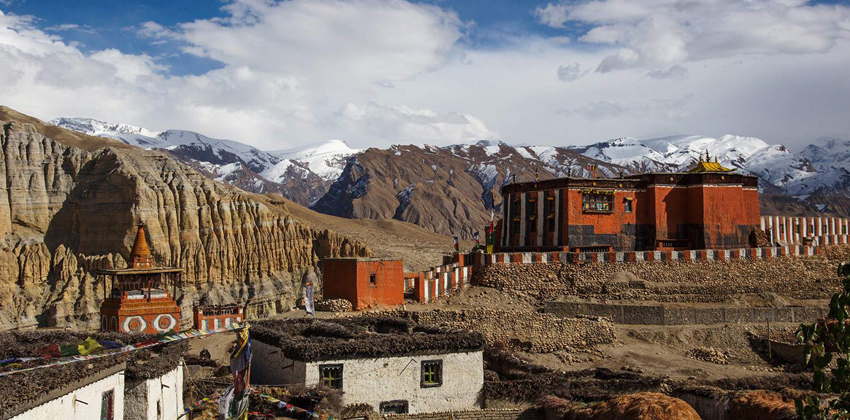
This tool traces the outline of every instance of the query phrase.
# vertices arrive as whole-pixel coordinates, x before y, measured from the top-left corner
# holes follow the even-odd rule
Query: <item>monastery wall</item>
[[[541,299],[548,300],[567,295],[583,298],[602,298],[608,300],[626,300],[668,302],[725,302],[744,294],[774,293],[784,297],[807,300],[828,298],[841,288],[841,280],[836,274],[838,262],[850,260],[850,247],[846,246],[821,247],[820,255],[802,257],[789,255],[767,259],[750,259],[705,261],[683,260],[641,261],[610,263],[575,264],[558,262],[540,263],[535,262],[474,266],[472,283],[502,290],[512,290],[535,294]]]

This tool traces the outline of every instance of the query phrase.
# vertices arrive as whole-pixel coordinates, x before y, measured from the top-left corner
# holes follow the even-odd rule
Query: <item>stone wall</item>
[[[534,420],[542,418],[542,413],[534,409],[484,409],[479,410],[436,412],[416,414],[387,414],[382,417],[386,420],[444,420],[448,419],[459,420]]]
[[[580,302],[544,302],[544,312],[563,317],[590,316],[602,316],[607,317],[620,324],[657,325],[700,325],[736,323],[795,322],[795,323],[812,322],[825,316],[828,311],[827,307],[741,307],[723,306],[701,307],[673,307],[662,305],[635,305]]]
[[[500,342],[517,349],[533,352],[550,352],[564,349],[588,347],[599,344],[607,344],[613,342],[615,338],[613,323],[604,319],[578,318],[564,318],[553,315],[533,312],[497,310],[482,308],[448,311],[439,310],[427,311],[402,312],[403,316],[407,317],[420,324],[448,327],[481,332],[489,344]]]
[[[826,299],[841,288],[841,281],[836,272],[838,262],[850,260],[850,247],[845,246],[822,247],[821,255],[805,257],[786,256],[763,260],[681,261],[654,261],[589,264],[582,265],[558,263],[495,264],[475,267],[473,274],[473,284],[534,294],[543,300],[566,295],[585,297],[596,297],[607,300],[648,300],[662,302],[724,302],[744,294],[776,293],[781,296],[799,299]]]

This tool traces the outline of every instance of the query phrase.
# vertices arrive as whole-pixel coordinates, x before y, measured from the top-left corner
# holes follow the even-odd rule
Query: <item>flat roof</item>
[[[251,333],[252,339],[280,348],[283,355],[288,359],[309,362],[328,360],[393,357],[418,354],[440,354],[478,351],[482,349],[484,344],[484,337],[478,332],[418,325],[408,319],[377,316],[359,316],[342,319],[307,319],[258,321],[252,324]]]

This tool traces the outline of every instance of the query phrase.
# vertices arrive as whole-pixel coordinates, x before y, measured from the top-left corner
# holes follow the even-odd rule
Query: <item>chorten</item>
[[[161,333],[180,330],[180,309],[174,298],[183,269],[175,267],[156,267],[146,239],[145,225],[139,225],[134,243],[128,261],[130,267],[119,269],[100,269],[95,272],[105,281],[111,280],[111,293],[104,296],[104,301],[101,307],[101,330],[131,333]],[[171,294],[167,289],[171,285]]]

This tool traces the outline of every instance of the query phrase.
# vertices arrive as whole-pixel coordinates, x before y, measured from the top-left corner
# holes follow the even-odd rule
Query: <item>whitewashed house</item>
[[[69,419],[92,420],[175,420],[184,414],[183,399],[183,371],[182,356],[185,350],[185,343],[176,342],[157,346],[145,350],[104,357],[0,377],[0,420],[50,420]],[[86,334],[70,334],[62,330],[54,333],[42,333],[29,337],[30,332],[0,333],[0,348],[4,342],[32,343],[29,350],[26,345],[18,345],[24,352],[17,357],[34,357],[37,349],[46,342],[66,345],[78,343],[85,338]],[[118,340],[124,344],[130,344],[146,339],[150,336],[111,333],[107,339]]]
[[[149,377],[129,379],[125,383],[124,406],[124,420],[173,420],[184,414],[183,395],[183,365],[181,361],[169,370],[165,369]]]
[[[0,418],[16,420],[98,419],[113,420],[124,420],[124,377],[125,363],[120,363],[99,370],[95,369],[88,375],[78,379],[70,379],[66,385],[49,391],[35,398],[31,402],[16,406],[0,412]],[[57,374],[42,370],[28,378],[38,380],[38,376],[45,374]],[[21,380],[21,390],[24,391],[28,384],[23,375],[15,379]]]
[[[479,395],[483,385],[483,339],[479,333],[450,331],[427,327],[414,327],[412,323],[403,319],[368,317],[359,317],[339,320],[311,320],[263,321],[252,325],[252,347],[253,357],[251,377],[252,383],[269,385],[284,384],[324,385],[342,390],[343,405],[368,403],[373,409],[382,413],[420,413],[481,408]]]

